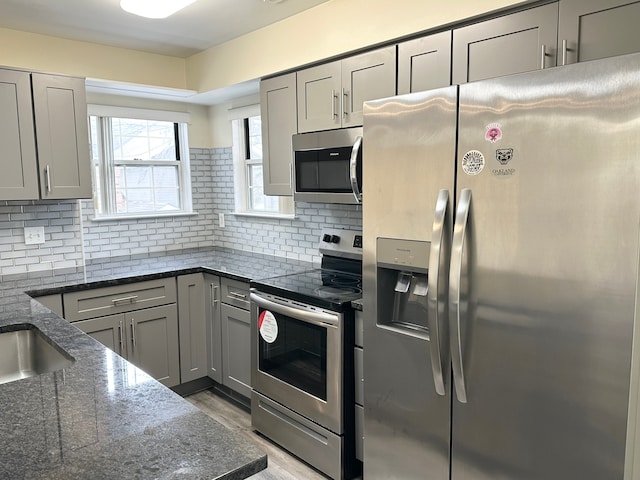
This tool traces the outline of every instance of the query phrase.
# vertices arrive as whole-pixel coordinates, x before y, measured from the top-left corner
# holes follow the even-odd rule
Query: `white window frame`
[[[101,122],[98,138],[100,158],[92,158],[92,173],[94,177],[94,202],[96,206],[94,220],[104,220],[142,218],[167,217],[195,214],[192,205],[192,196],[188,139],[188,123],[190,123],[190,114],[182,112],[176,112],[101,105],[88,105],[88,113],[89,117],[95,116],[101,119],[107,117],[170,122],[178,124],[178,137],[180,160],[174,161],[163,161],[162,165],[175,165],[178,169],[178,175],[181,209],[167,212],[117,213],[116,208],[115,175],[115,166],[113,156],[109,151],[111,133],[107,122]],[[96,166],[100,171],[99,178],[95,178],[95,170]]]
[[[229,110],[228,117],[232,124],[233,144],[234,181],[235,215],[282,218],[295,218],[293,197],[278,196],[278,211],[252,209],[250,205],[249,166],[263,164],[262,159],[248,159],[245,154],[247,150],[244,121],[249,117],[260,116],[260,105],[256,104],[232,109]]]

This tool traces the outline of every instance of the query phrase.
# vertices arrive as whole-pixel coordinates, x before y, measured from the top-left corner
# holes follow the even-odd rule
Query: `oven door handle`
[[[339,324],[339,319],[337,315],[333,315],[328,313],[312,312],[284,305],[264,298],[255,293],[250,292],[250,300],[260,307],[278,313],[285,315],[304,322],[322,327],[330,327],[337,328]]]

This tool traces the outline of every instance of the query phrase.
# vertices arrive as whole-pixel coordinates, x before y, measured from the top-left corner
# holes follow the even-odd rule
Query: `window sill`
[[[297,218],[295,214],[270,213],[254,212],[246,212],[236,211],[234,212],[229,212],[229,215],[232,215],[240,217],[253,217],[260,218],[281,219],[287,219],[292,220]]]
[[[173,213],[154,213],[142,214],[120,215],[98,216],[91,217],[90,220],[93,222],[112,221],[133,220],[141,219],[142,220],[146,219],[180,217],[197,216],[199,212],[177,212]]]

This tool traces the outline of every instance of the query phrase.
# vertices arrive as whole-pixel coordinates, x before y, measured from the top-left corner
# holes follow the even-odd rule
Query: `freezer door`
[[[448,247],[452,225],[457,95],[456,87],[435,90],[364,103],[363,181],[365,185],[363,217],[364,379],[364,477],[368,480],[397,478],[412,479],[449,480],[451,382],[445,327],[447,323],[445,312],[448,263]],[[433,349],[437,339],[441,348],[438,352]]]
[[[456,387],[452,407],[452,480],[610,480],[623,478],[635,293],[638,273],[638,224],[640,217],[640,56],[626,56],[460,86],[458,166],[458,212],[452,249],[449,311]]]

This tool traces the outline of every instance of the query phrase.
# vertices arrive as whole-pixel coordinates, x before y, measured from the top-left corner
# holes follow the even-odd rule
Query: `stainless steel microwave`
[[[292,142],[294,157],[293,171],[294,175],[294,201],[352,204],[362,204],[362,126],[354,128],[297,134],[292,136]]]

